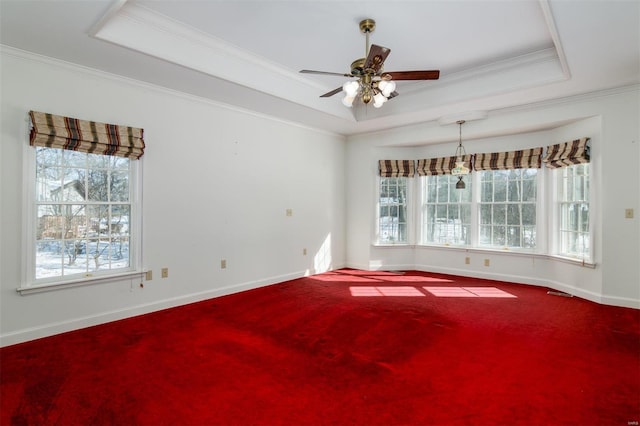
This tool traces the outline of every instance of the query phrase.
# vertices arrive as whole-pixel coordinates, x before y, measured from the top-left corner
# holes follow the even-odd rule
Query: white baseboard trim
[[[309,274],[306,270],[293,273],[275,276],[263,279],[236,284],[196,293],[176,297],[116,310],[104,312],[97,314],[20,330],[0,335],[0,347],[3,347],[80,329],[150,313],[231,294],[278,283],[302,277]]]

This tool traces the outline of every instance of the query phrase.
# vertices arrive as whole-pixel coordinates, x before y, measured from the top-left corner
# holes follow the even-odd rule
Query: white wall
[[[345,186],[344,173],[345,139],[339,136],[260,116],[145,84],[9,49],[1,50],[1,183],[0,230],[1,242],[0,281],[0,343],[4,345],[272,283],[345,265]],[[143,127],[147,149],[143,159],[143,266],[153,271],[154,279],[139,287],[140,279],[115,281],[21,296],[15,289],[21,285],[23,265],[23,195],[23,160],[27,138],[27,112],[32,109],[78,118]],[[169,267],[169,278],[160,279],[160,268]],[[227,269],[220,269],[220,259],[227,259]],[[286,208],[294,212],[287,218]]]
[[[382,159],[413,159],[452,155],[459,139],[457,124],[446,126],[428,123],[351,137],[347,145],[347,242],[347,263],[350,267],[369,269],[416,269],[548,286],[602,303],[640,308],[640,174],[638,166],[640,162],[640,90],[635,86],[490,114],[486,120],[466,123],[463,128],[463,142],[468,153],[503,151],[549,145],[581,137],[591,137],[593,207],[591,213],[595,242],[594,255],[596,267],[592,268],[551,258],[494,251],[412,246],[406,247],[380,247],[372,244],[375,218],[377,160]],[[625,208],[634,208],[634,219],[624,219]],[[469,265],[463,264],[466,256],[472,258]],[[483,260],[490,259],[490,267],[484,267]]]

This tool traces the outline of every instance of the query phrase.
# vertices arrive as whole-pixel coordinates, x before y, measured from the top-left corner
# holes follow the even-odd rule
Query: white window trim
[[[23,154],[23,196],[22,233],[23,237],[22,258],[23,271],[21,282],[16,290],[22,295],[40,292],[74,287],[136,276],[140,276],[145,272],[142,267],[142,164],[142,160],[131,160],[131,171],[129,184],[132,198],[130,202],[131,207],[130,220],[132,227],[129,250],[131,258],[129,268],[85,274],[84,277],[37,282],[35,278],[35,219],[36,215],[35,200],[36,148],[24,143]]]

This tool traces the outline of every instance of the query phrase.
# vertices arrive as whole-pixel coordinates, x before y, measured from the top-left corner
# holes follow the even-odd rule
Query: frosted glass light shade
[[[355,97],[355,96],[347,94],[344,97],[342,100],[343,105],[347,106],[348,107],[352,107]]]
[[[455,167],[452,169],[451,174],[455,176],[460,176],[469,174],[470,171],[471,170],[464,165],[464,161],[460,161],[455,163]]]
[[[387,99],[393,91],[395,91],[396,86],[395,82],[383,80],[379,82],[378,87],[382,93]]]
[[[356,81],[348,81],[350,82],[346,82],[343,86],[343,90],[347,95],[348,96],[352,96],[353,98],[356,94],[359,88],[359,83]]]
[[[373,106],[376,108],[380,108],[387,100],[387,98],[381,93],[376,93],[378,94],[374,95],[373,100],[374,101]]]

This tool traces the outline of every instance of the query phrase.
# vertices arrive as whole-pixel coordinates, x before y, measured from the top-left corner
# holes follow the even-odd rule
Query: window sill
[[[87,277],[72,280],[55,282],[28,286],[21,286],[16,289],[21,295],[25,295],[45,292],[94,284],[101,282],[137,277],[142,277],[145,271],[132,271],[116,274]]]
[[[403,248],[424,249],[432,249],[454,251],[473,253],[478,253],[504,255],[526,257],[533,257],[539,259],[546,259],[588,268],[595,269],[597,265],[588,260],[544,253],[537,253],[532,251],[511,249],[497,249],[473,247],[453,245],[425,245],[421,244],[417,245],[407,244],[373,244],[373,247],[380,248],[394,248],[399,247]]]

